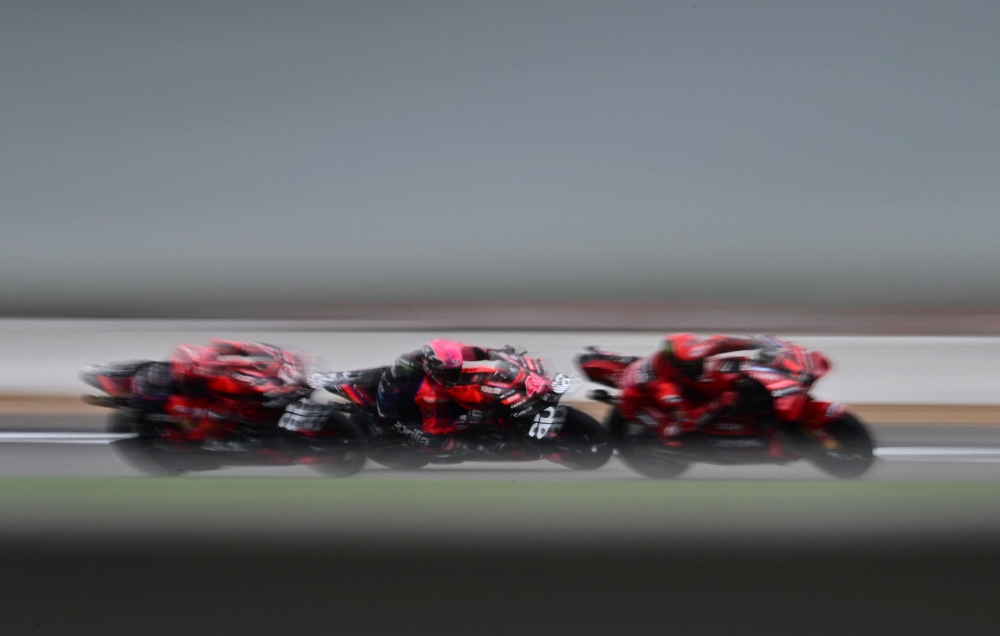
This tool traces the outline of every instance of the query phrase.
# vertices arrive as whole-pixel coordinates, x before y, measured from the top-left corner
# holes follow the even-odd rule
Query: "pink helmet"
[[[440,339],[436,339],[425,344],[422,351],[423,355],[423,364],[425,372],[431,379],[445,386],[451,386],[457,382],[461,374],[463,362],[462,345],[455,341]]]

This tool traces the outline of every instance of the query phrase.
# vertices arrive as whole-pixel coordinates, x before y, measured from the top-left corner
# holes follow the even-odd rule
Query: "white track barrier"
[[[663,334],[634,332],[484,331],[393,331],[337,330],[334,324],[293,322],[51,320],[0,320],[0,393],[45,393],[74,394],[88,390],[77,377],[78,370],[88,364],[143,358],[163,359],[177,343],[202,343],[213,337],[265,341],[313,354],[317,370],[330,371],[389,364],[398,353],[413,350],[432,337],[447,337],[487,346],[511,344],[545,358],[558,371],[576,373],[571,359],[587,345],[596,345],[625,354],[644,355],[656,348]],[[941,404],[1000,404],[1000,337],[866,337],[796,336],[792,340],[828,354],[835,369],[818,383],[815,393],[820,398],[855,403]],[[582,387],[576,390],[576,399],[582,399]]]

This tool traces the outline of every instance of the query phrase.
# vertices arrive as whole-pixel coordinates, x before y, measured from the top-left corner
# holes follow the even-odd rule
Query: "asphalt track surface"
[[[137,477],[137,472],[118,457],[106,438],[99,433],[101,418],[90,416],[8,416],[0,416],[0,477]],[[921,480],[943,480],[1000,481],[1000,426],[873,426],[878,446],[878,460],[864,479],[898,481]],[[418,471],[391,471],[369,461],[355,479],[464,479],[609,480],[637,478],[614,457],[606,466],[594,471],[574,471],[543,461],[519,463],[470,462],[460,464],[429,466]],[[681,478],[697,480],[815,480],[828,478],[804,461],[782,466],[718,466],[706,464],[695,465]],[[302,466],[286,467],[237,467],[193,474],[203,476],[236,477],[314,477],[315,473]]]

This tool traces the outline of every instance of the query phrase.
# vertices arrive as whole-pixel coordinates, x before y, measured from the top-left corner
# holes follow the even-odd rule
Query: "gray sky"
[[[1000,2],[599,2],[571,1],[145,2],[6,0],[0,12],[0,312],[141,311],[143,307],[208,303],[444,300],[587,301],[1000,304]]]

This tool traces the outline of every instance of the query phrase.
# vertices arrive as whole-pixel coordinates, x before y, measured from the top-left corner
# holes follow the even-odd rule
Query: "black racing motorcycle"
[[[379,416],[376,404],[378,385],[387,367],[314,375],[310,382],[314,388],[324,389],[340,399],[331,403],[336,408],[350,414],[350,420],[365,432],[368,445],[368,458],[390,469],[413,470],[432,464],[451,464],[472,461],[531,461],[545,459],[575,470],[591,470],[603,466],[613,454],[613,441],[608,430],[592,417],[576,409],[558,404],[561,396],[571,385],[570,378],[561,374],[551,377],[533,372],[535,379],[544,382],[527,405],[518,406],[516,413],[508,409],[501,412],[483,413],[471,412],[463,416],[462,426],[469,425],[450,448],[429,452],[430,441],[424,432],[395,421],[386,421]],[[532,359],[532,369],[545,369],[539,361]]]

